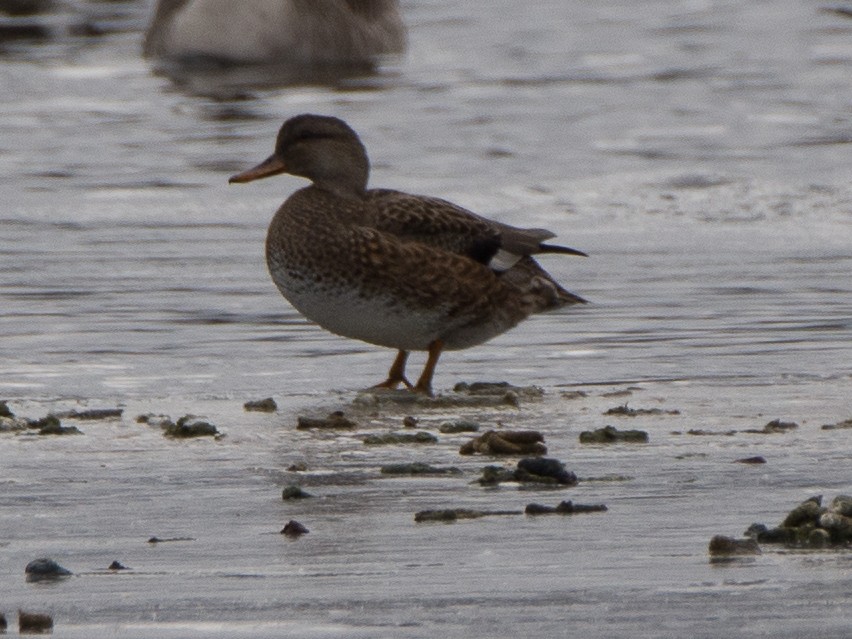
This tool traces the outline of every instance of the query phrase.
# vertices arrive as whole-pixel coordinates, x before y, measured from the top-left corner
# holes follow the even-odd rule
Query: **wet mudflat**
[[[847,637],[851,564],[848,548],[816,550],[761,544],[762,554],[711,563],[707,547],[714,534],[740,538],[753,522],[777,526],[794,506],[814,495],[850,494],[852,396],[852,250],[848,91],[850,20],[799,2],[646,4],[641,15],[625,3],[452,3],[438,0],[403,4],[411,31],[411,54],[375,77],[328,86],[257,86],[238,75],[197,81],[154,74],[139,54],[146,2],[59,2],[42,17],[45,37],[2,41],[0,75],[7,96],[0,106],[0,397],[20,419],[59,415],[59,426],[0,431],[0,609],[13,627],[17,609],[52,615],[57,635],[72,637],[467,637],[471,636],[698,637]],[[591,253],[588,259],[547,259],[547,270],[593,304],[533,319],[485,346],[443,356],[435,377],[439,402],[376,401],[357,392],[382,379],[394,353],[331,336],[303,320],[278,295],[264,270],[264,229],[276,205],[302,182],[285,178],[249,190],[226,186],[227,176],[268,153],[282,119],[304,110],[339,115],[359,129],[373,158],[373,184],[445,197],[506,222],[552,228],[563,242]],[[522,455],[460,454],[460,448],[488,432],[534,431],[577,484],[481,480],[488,465],[514,474]],[[543,394],[479,403],[455,400],[454,384],[482,380],[541,387]],[[580,444],[580,434],[606,428],[647,432],[647,442]],[[58,580],[27,581],[25,566],[46,556],[74,573]],[[520,515],[531,502],[553,508],[565,500],[608,510],[573,514]],[[355,425],[344,429],[298,428],[300,416],[322,420],[337,410]],[[495,515],[416,523],[417,512],[452,510]],[[166,437],[159,415],[192,428],[196,437]],[[244,403],[273,397],[275,412],[245,411]],[[381,471],[405,464],[448,472],[408,474]],[[310,532],[290,537],[280,532],[293,519]],[[310,498],[282,500],[289,486],[299,486]],[[478,432],[444,427],[477,423]]]

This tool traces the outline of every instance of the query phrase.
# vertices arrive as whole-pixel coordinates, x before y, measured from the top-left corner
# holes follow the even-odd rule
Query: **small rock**
[[[464,420],[460,420],[458,421],[442,423],[439,427],[439,432],[446,434],[452,434],[468,432],[477,432],[480,427],[478,423]]]
[[[423,431],[415,433],[398,433],[374,434],[365,436],[362,440],[364,444],[372,446],[381,445],[420,444],[434,444],[438,442],[438,438],[430,433]]]
[[[802,526],[804,524],[811,524],[816,525],[818,518],[822,512],[821,503],[821,496],[817,496],[806,500],[793,509],[784,520],[781,525],[782,527],[795,528]]]
[[[612,408],[602,414],[607,415],[626,416],[633,417],[643,415],[680,415],[680,410],[669,410],[665,411],[659,408],[645,409],[632,409],[626,404]]]
[[[18,432],[31,428],[30,424],[26,419],[17,417],[6,417],[0,416],[0,433],[5,432]]]
[[[58,579],[72,575],[71,571],[63,567],[51,558],[39,558],[29,562],[25,568],[25,573],[28,581],[36,581],[43,580]]]
[[[304,525],[299,522],[295,520],[290,520],[284,527],[281,531],[281,534],[291,537],[295,538],[308,533],[309,531]]]
[[[649,439],[647,432],[639,430],[619,430],[609,425],[593,431],[584,431],[580,433],[579,438],[580,443],[587,444],[634,443],[647,443]]]
[[[51,633],[53,629],[53,621],[51,617],[46,614],[25,612],[25,611],[18,609],[19,629],[19,634],[38,634]]]
[[[408,428],[416,428],[418,425],[418,421],[415,417],[411,416],[406,416],[403,420],[403,427]]]
[[[161,428],[174,427],[174,422],[166,415],[149,413],[142,415],[138,415],[136,419],[136,423],[142,423]]]
[[[594,505],[574,504],[569,500],[560,502],[556,507],[545,506],[533,503],[527,505],[525,509],[525,514],[530,515],[553,514],[564,514],[562,515],[585,513],[600,512],[604,512],[609,509],[603,504]]]
[[[8,406],[7,401],[3,400],[0,403],[0,417],[12,418],[15,417],[14,413],[10,410]]]
[[[588,393],[583,391],[575,390],[573,391],[564,391],[560,393],[560,397],[567,400],[575,400],[584,398],[588,397]]]
[[[453,522],[462,519],[475,519],[487,516],[508,515],[516,515],[523,514],[519,511],[484,511],[460,508],[448,509],[426,510],[417,512],[414,518],[416,522]]]
[[[848,517],[852,517],[852,496],[846,495],[838,495],[829,503],[829,511]]]
[[[733,463],[752,464],[766,464],[767,462],[765,458],[761,456],[751,456],[753,457],[742,458],[737,460]]]
[[[345,417],[343,411],[335,411],[325,418],[316,418],[301,416],[297,417],[297,429],[301,430],[314,429],[353,429],[358,426],[355,422]]]
[[[711,540],[708,547],[708,551],[711,556],[721,556],[754,555],[762,554],[757,542],[754,538],[738,539],[720,535],[715,535]]]
[[[455,467],[441,468],[420,462],[415,462],[411,463],[401,463],[385,465],[380,468],[381,474],[396,475],[434,475],[461,474],[461,470]]]
[[[538,431],[496,431],[490,430],[477,438],[466,443],[460,448],[459,453],[463,455],[478,453],[488,455],[543,455],[547,453],[547,448],[544,444],[544,436]]]
[[[526,458],[518,461],[516,476],[520,482],[533,481],[543,483],[549,483],[554,482],[563,485],[574,485],[578,482],[577,477],[574,473],[566,470],[564,464],[559,460],[547,458]]]
[[[243,406],[245,411],[266,412],[275,412],[278,408],[276,403],[272,397],[269,397],[264,399],[245,402]]]
[[[769,422],[761,429],[748,429],[742,432],[750,433],[765,434],[771,434],[788,432],[799,427],[797,423],[793,422],[784,422],[779,419],[776,419]]]
[[[289,466],[286,470],[290,472],[304,472],[308,470],[308,465],[304,462],[295,462]]]
[[[128,570],[128,568],[116,560],[111,563],[108,567],[109,570],[115,570],[113,571],[124,570]]]
[[[221,435],[218,430],[213,424],[201,420],[192,415],[188,415],[178,419],[177,423],[164,427],[163,432],[165,437],[178,439],[210,436],[217,437]]]
[[[4,614],[0,613],[0,634],[5,634],[6,631],[8,627],[8,623],[6,618]]]
[[[818,525],[827,532],[832,543],[837,544],[844,544],[848,542],[852,542],[852,518],[835,512],[827,512],[820,515]]]
[[[299,486],[295,485],[291,485],[284,488],[282,492],[282,499],[285,500],[304,499],[313,497],[314,496],[302,490]]]
[[[806,543],[810,548],[821,549],[826,547],[831,543],[831,538],[829,532],[821,528],[817,528],[810,531],[807,538]]]
[[[827,424],[820,427],[824,430],[850,429],[852,429],[852,417],[844,421],[833,424]]]
[[[155,536],[153,536],[146,541],[150,544],[154,544],[172,542],[195,541],[195,538],[187,537],[160,538]]]
[[[84,434],[76,426],[70,426],[66,427],[62,426],[58,419],[54,419],[52,420],[46,419],[45,425],[40,428],[38,432],[39,435],[79,435]]]
[[[80,411],[74,410],[66,411],[54,414],[57,418],[64,419],[93,420],[120,419],[123,414],[123,409],[118,408],[114,409],[108,409],[88,409]]]
[[[745,536],[753,538],[760,543],[779,544],[791,544],[795,542],[797,536],[796,529],[792,528],[777,527],[769,529],[766,525],[758,523],[753,523],[745,532]]]

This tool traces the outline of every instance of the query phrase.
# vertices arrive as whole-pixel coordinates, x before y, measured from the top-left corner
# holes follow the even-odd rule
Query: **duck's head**
[[[369,163],[365,149],[357,135],[344,121],[334,117],[304,114],[288,119],[282,126],[278,134],[274,154],[256,166],[229,178],[229,183],[243,183],[270,176],[286,173],[310,179],[316,187],[346,196],[358,196],[366,190],[369,173]]]

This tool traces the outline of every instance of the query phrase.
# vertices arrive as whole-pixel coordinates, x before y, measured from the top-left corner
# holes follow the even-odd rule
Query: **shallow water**
[[[813,494],[852,493],[852,431],[822,431],[819,426],[852,417],[852,226],[850,70],[852,22],[813,3],[655,2],[636,8],[623,2],[455,3],[405,2],[410,54],[373,77],[343,79],[333,85],[280,86],[256,75],[162,76],[138,56],[146,2],[65,3],[41,18],[54,34],[42,41],[7,41],[0,46],[0,394],[17,414],[32,417],[79,406],[125,408],[122,421],[79,423],[84,436],[53,438],[0,433],[0,613],[20,608],[52,612],[62,637],[296,636],[355,637],[583,636],[590,637],[848,637],[849,553],[768,551],[750,563],[709,564],[705,548],[712,534],[739,535],[753,521],[777,524],[792,506]],[[278,203],[302,183],[294,177],[229,188],[227,176],[267,156],[281,120],[304,110],[339,115],[360,131],[374,162],[372,184],[447,197],[499,220],[554,229],[565,243],[591,253],[590,259],[546,258],[547,269],[594,304],[536,318],[484,346],[443,356],[435,381],[440,392],[461,380],[498,379],[545,388],[544,400],[523,402],[519,410],[393,406],[357,413],[362,432],[398,429],[408,413],[428,429],[457,416],[544,432],[551,453],[584,479],[617,473],[633,479],[617,482],[584,481],[567,491],[484,490],[469,484],[491,460],[457,455],[465,436],[441,436],[438,446],[366,448],[357,436],[294,431],[296,415],[348,407],[356,391],[382,379],[393,353],[328,335],[291,311],[267,278],[262,253],[265,226]],[[573,517],[494,517],[443,525],[414,524],[414,511],[443,507],[521,510],[526,503],[566,500],[609,505],[608,513]],[[173,442],[133,418],[146,412],[205,415],[228,435],[220,441]],[[641,447],[580,447],[578,433],[607,424],[648,430],[652,443]],[[460,478],[382,479],[378,466],[405,459],[461,467]],[[27,584],[22,569],[30,559],[50,555],[77,574],[57,584]],[[801,424],[794,434],[724,436],[723,430],[757,428],[777,416]],[[603,410],[624,404],[680,410],[680,416],[603,417]],[[297,480],[319,498],[295,505],[280,501],[280,488]],[[242,401],[273,395],[281,408],[273,416],[243,412]],[[289,518],[304,522],[312,533],[292,542],[277,533]],[[756,468],[731,462],[757,453],[769,462]],[[99,26],[103,36],[76,36],[83,22]],[[105,569],[115,558],[133,569],[115,575]],[[151,535],[196,540],[148,545]],[[284,470],[298,460],[311,469],[300,477]],[[561,390],[587,390],[588,398],[568,401]],[[720,432],[703,438],[683,434],[693,427]],[[631,396],[602,396],[634,386]]]

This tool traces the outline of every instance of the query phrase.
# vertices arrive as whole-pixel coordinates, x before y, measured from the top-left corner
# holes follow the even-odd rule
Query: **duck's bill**
[[[250,182],[255,180],[280,174],[286,172],[286,164],[274,154],[256,166],[243,172],[236,174],[229,178],[229,183],[243,183]]]

